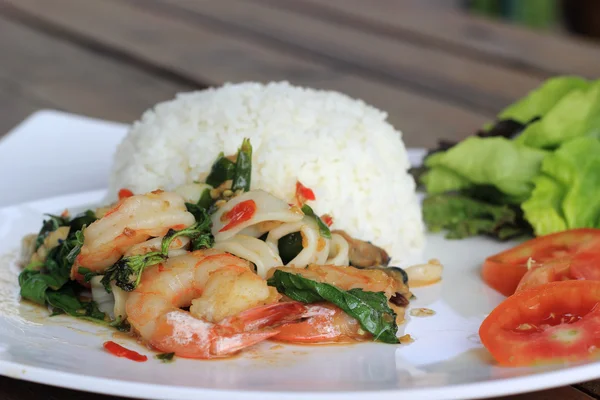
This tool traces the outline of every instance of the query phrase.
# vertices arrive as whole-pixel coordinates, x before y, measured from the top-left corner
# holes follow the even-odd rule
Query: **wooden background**
[[[37,109],[51,108],[129,123],[155,103],[172,98],[177,92],[199,89],[226,82],[287,80],[295,84],[341,91],[386,110],[392,123],[401,130],[408,146],[433,146],[438,139],[461,139],[471,134],[504,107],[525,94],[545,79],[556,74],[575,74],[591,78],[600,77],[600,48],[594,43],[567,37],[540,33],[428,6],[428,0],[4,0],[0,0],[0,136]],[[79,398],[82,393],[0,378],[0,399]],[[554,399],[575,400],[597,398],[600,391],[595,382],[511,398]],[[89,399],[104,399],[104,396],[84,395]]]

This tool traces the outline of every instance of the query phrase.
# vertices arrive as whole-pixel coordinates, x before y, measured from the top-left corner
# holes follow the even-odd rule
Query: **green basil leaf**
[[[65,226],[69,224],[68,218],[63,217],[50,214],[46,214],[49,218],[48,220],[44,220],[41,230],[40,230],[36,239],[36,244],[35,248],[36,250],[43,244],[44,240],[50,233],[54,231],[60,227]]]
[[[155,358],[163,362],[164,363],[168,363],[174,361],[174,359],[175,353],[173,352],[169,353],[162,353],[155,356]]]
[[[248,138],[245,138],[242,143],[241,147],[238,151],[232,185],[232,189],[234,192],[238,190],[249,191],[251,184],[252,160],[252,147]]]
[[[302,239],[302,234],[299,232],[294,232],[280,238],[278,242],[278,248],[279,254],[284,265],[289,263],[293,259],[303,250]]]
[[[228,159],[224,157],[224,153],[220,153],[217,159],[213,165],[212,164],[211,170],[205,182],[215,188],[219,186],[224,182],[228,180],[233,179],[235,171],[235,163]]]
[[[320,219],[320,217],[315,214],[313,210],[309,205],[305,204],[304,204],[301,209],[305,215],[315,219],[317,223],[319,230],[321,236],[325,238],[331,239],[331,233],[328,226]]]

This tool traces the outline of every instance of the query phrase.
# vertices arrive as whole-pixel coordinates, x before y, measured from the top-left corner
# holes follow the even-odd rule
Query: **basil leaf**
[[[219,186],[224,182],[228,180],[233,179],[235,171],[235,163],[228,159],[224,157],[224,153],[220,153],[217,159],[213,164],[210,172],[205,182],[215,188]]]
[[[249,191],[251,184],[252,160],[252,147],[248,138],[245,138],[242,143],[241,147],[238,151],[232,185],[232,191],[242,190],[245,191]]]
[[[331,239],[331,233],[328,226],[321,220],[319,216],[316,215],[311,207],[306,204],[304,204],[301,209],[305,215],[315,219],[317,223],[319,230],[321,236],[325,238]]]
[[[358,320],[363,329],[373,335],[374,340],[386,343],[398,343],[396,317],[395,312],[389,307],[387,299],[383,292],[368,292],[361,289],[353,289],[345,292],[330,284],[317,282],[292,273],[276,270],[273,276],[268,280],[268,284],[275,287],[278,291],[294,300],[306,303],[312,303],[322,301],[327,301],[335,305],[352,317]]]
[[[48,291],[46,294],[46,300],[49,305],[57,309],[59,309],[74,317],[95,320],[104,321],[105,314],[99,310],[96,303],[92,301],[86,302],[80,301],[75,291],[71,285],[67,285],[56,291]]]
[[[302,241],[302,234],[299,232],[294,232],[280,238],[278,242],[278,248],[279,254],[284,265],[289,263],[293,259],[303,250]]]
[[[164,363],[168,363],[174,361],[174,357],[175,353],[173,352],[169,353],[164,353],[158,354],[154,357],[157,359],[163,362]]]
[[[97,220],[95,213],[91,210],[88,210],[81,214],[80,214],[73,218],[69,224],[71,232],[75,232],[80,231],[85,227],[83,226],[88,226]]]
[[[53,275],[43,274],[38,271],[30,271],[26,270],[21,273],[19,277],[20,289],[20,293],[22,297],[41,305],[44,305],[46,301],[46,293],[50,287],[60,288],[67,281],[58,281]]]
[[[50,217],[48,220],[44,220],[41,230],[40,230],[36,239],[36,244],[35,248],[36,250],[43,244],[44,240],[50,233],[54,231],[60,227],[65,226],[69,224],[68,219],[63,217],[50,214],[45,214]]]

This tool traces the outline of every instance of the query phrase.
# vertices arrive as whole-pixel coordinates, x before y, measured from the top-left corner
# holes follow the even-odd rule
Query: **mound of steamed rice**
[[[117,151],[110,179],[109,195],[113,200],[120,188],[127,188],[136,193],[144,193],[159,188],[167,190],[205,177],[220,151],[229,156],[236,153],[244,137],[250,138],[253,148],[252,189],[263,189],[292,203],[297,180],[314,191],[317,200],[307,202],[320,215],[327,213],[335,219],[332,229],[342,229],[354,237],[371,242],[384,248],[394,260],[401,260],[421,249],[424,243],[424,227],[414,181],[408,173],[409,161],[400,133],[386,121],[387,114],[360,101],[336,92],[295,87],[283,82],[264,85],[257,83],[229,84],[219,88],[180,94],[173,100],[161,103],[144,113],[140,121],[135,122]]]

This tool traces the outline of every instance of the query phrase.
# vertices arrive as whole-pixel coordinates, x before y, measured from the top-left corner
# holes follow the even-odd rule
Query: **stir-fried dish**
[[[125,187],[120,191],[117,203],[70,218],[67,211],[59,216],[49,216],[39,233],[24,238],[26,266],[19,277],[22,298],[50,307],[54,315],[64,313],[131,332],[149,346],[167,355],[205,359],[227,356],[267,339],[293,343],[323,343],[373,340],[388,343],[398,343],[397,328],[402,322],[410,299],[409,276],[403,269],[387,265],[390,259],[387,253],[376,245],[353,238],[345,231],[330,231],[331,217],[317,215],[306,202],[316,195],[299,181],[294,205],[261,190],[250,190],[252,150],[249,140],[245,140],[235,156],[219,155],[205,181],[183,185],[170,192],[161,190],[135,195]],[[108,342],[104,347],[116,355],[128,356],[127,350]],[[441,267],[433,262],[434,275],[420,284],[439,280]],[[419,265],[416,273],[428,277],[427,272]]]

